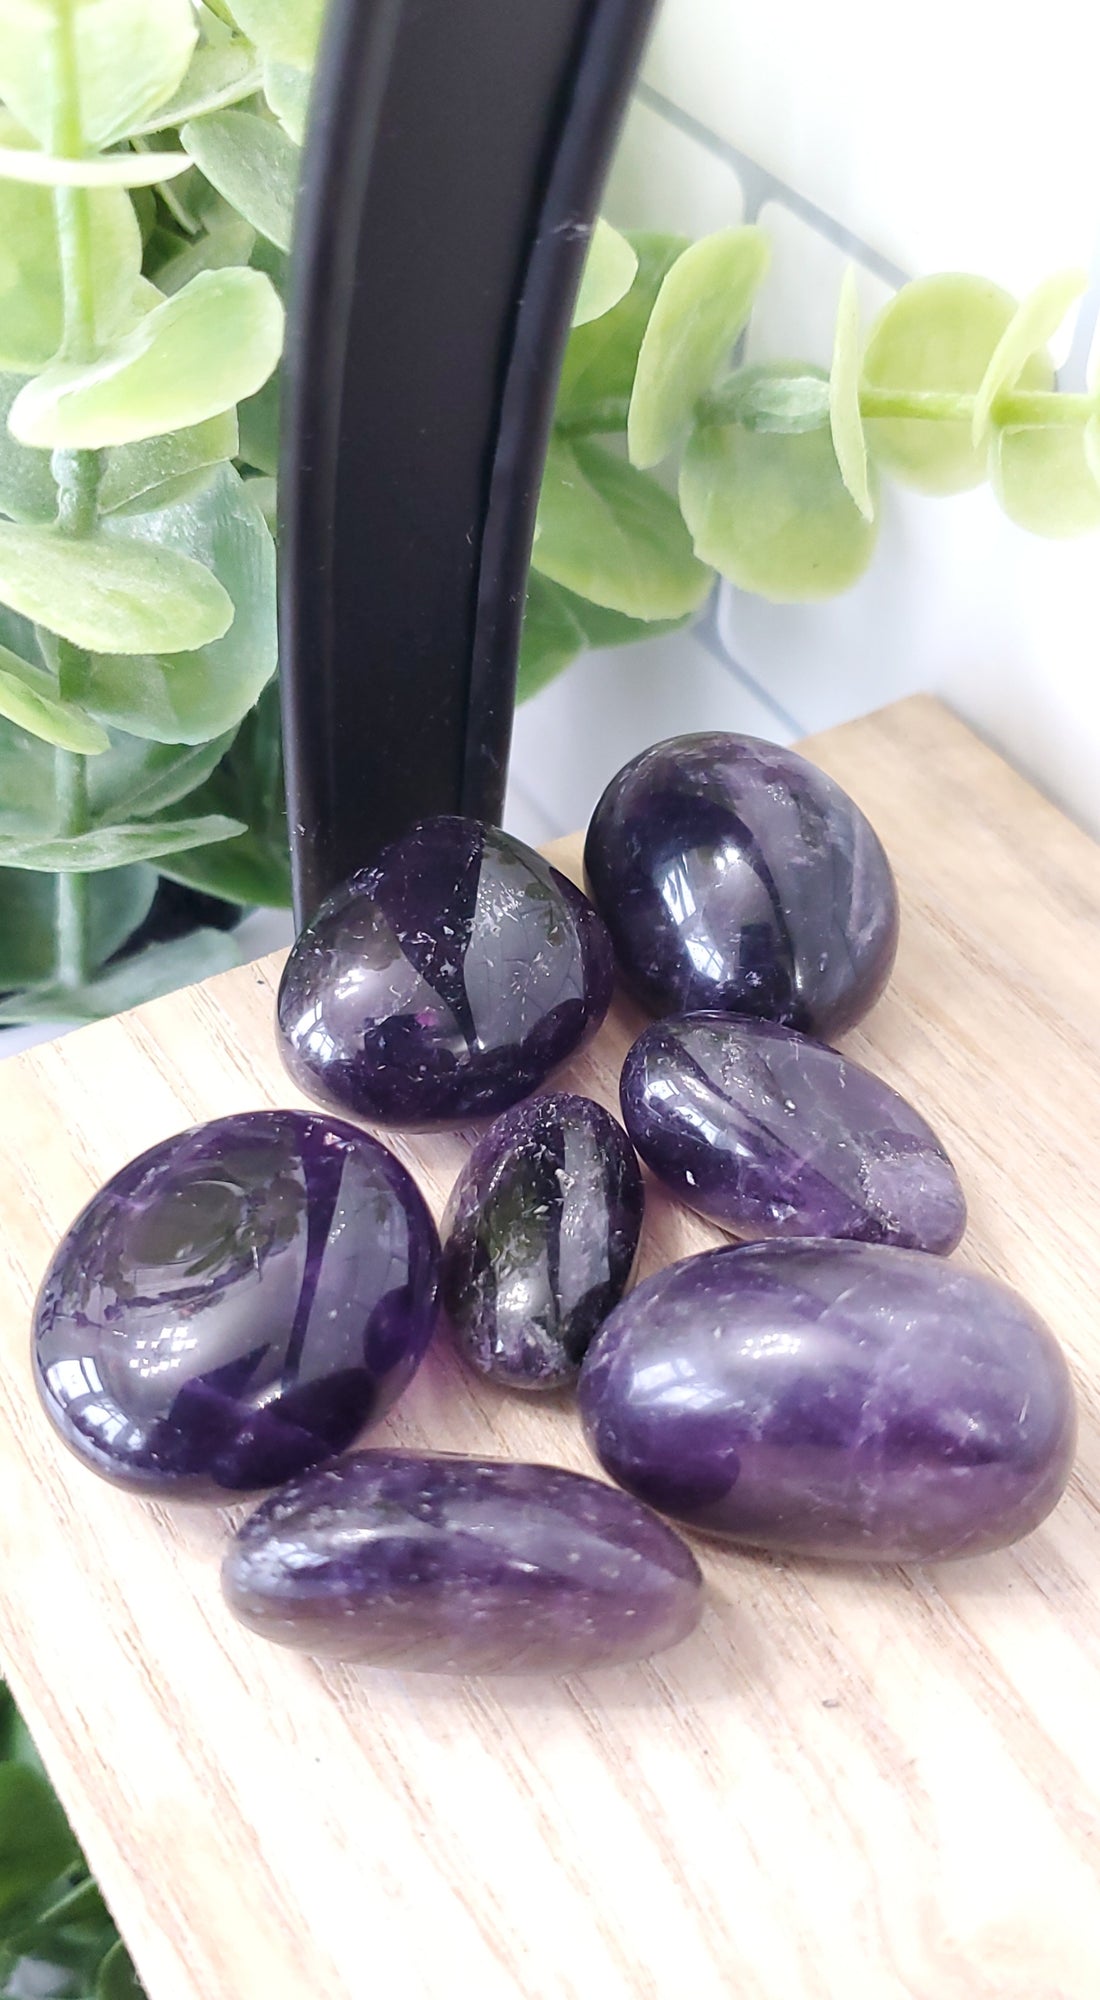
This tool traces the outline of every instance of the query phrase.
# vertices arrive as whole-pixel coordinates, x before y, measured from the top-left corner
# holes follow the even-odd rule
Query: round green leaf
[[[224,111],[185,124],[181,133],[182,142],[209,181],[249,223],[282,250],[289,250],[300,161],[299,151],[279,124],[253,113],[237,109]]]
[[[0,179],[0,369],[26,374],[44,367],[60,348],[63,332],[63,302],[57,239],[51,192],[46,188]],[[141,236],[132,204],[121,188],[92,190],[86,197],[89,217],[90,265],[98,337],[107,341],[128,315],[141,266]]]
[[[7,422],[10,409],[23,384],[23,378],[15,375],[0,375],[0,513],[17,522],[49,523],[56,519],[58,508],[57,488],[51,469],[49,453],[20,446],[12,436]]]
[[[858,290],[854,270],[848,265],[842,280],[838,309],[835,343],[829,383],[829,417],[834,450],[844,484],[863,517],[870,521],[874,511],[870,491],[866,442],[859,400],[859,385],[861,366],[861,338]]]
[[[681,629],[687,620],[647,621],[628,617],[586,600],[532,571],[529,575],[519,664],[518,700],[526,700],[556,676],[584,649],[613,647],[649,639]]]
[[[583,327],[575,328],[568,339],[559,387],[556,419],[566,422],[582,419],[596,405],[621,402],[623,406],[622,428],[634,379],[642,338],[664,277],[685,246],[685,239],[668,235],[631,233],[627,239],[638,260],[637,276],[624,298],[607,314]]]
[[[7,990],[49,981],[56,967],[57,876],[20,869],[0,869],[0,989]],[[157,869],[141,864],[91,875],[88,885],[90,962],[95,970],[112,956],[147,917],[157,886]]]
[[[91,188],[146,188],[170,180],[188,169],[191,163],[187,155],[179,151],[160,153],[122,152],[103,157],[74,159],[31,149],[0,146],[0,178],[47,187],[65,186]]]
[[[312,78],[310,71],[292,65],[268,61],[264,67],[264,93],[269,106],[292,141],[300,146],[304,140],[308,117]]]
[[[0,1917],[34,1894],[43,1890],[79,1856],[76,1843],[48,1780],[39,1772],[24,1764],[0,1763]]]
[[[145,512],[157,506],[165,488],[182,478],[236,457],[239,446],[238,423],[232,408],[197,425],[115,449],[107,455],[98,494],[100,512],[107,515],[124,507]]]
[[[233,0],[232,13],[239,27],[263,52],[268,59],[309,69],[314,61],[324,16],[326,0]]]
[[[142,125],[180,87],[198,38],[191,0],[66,0],[0,0],[0,94],[18,119],[45,146],[57,145],[65,108],[60,101],[59,69],[66,61],[63,37],[70,32],[81,141],[85,149],[102,149]]]
[[[103,530],[112,537],[155,536],[165,551],[196,556],[222,583],[237,613],[224,637],[197,650],[159,657],[148,653],[137,659],[94,655],[77,669],[73,691],[99,719],[135,735],[160,742],[202,743],[238,725],[275,671],[277,655],[274,543],[258,503],[248,484],[229,466],[220,466],[199,491],[156,512],[138,517],[113,516]]]
[[[1081,270],[1067,270],[1046,279],[1021,302],[994,350],[976,395],[972,421],[972,442],[978,448],[985,440],[991,427],[993,407],[997,396],[1003,391],[1014,387],[1027,360],[1046,345],[1061,325],[1070,307],[1087,287],[1087,273]]]
[[[114,343],[97,362],[86,366],[57,364],[26,384],[11,410],[10,424],[16,438],[25,444],[73,449],[95,449],[139,441],[202,422],[258,391],[276,366],[282,346],[283,309],[272,285],[263,274],[245,268],[201,273],[179,293],[147,313],[133,331]]]
[[[46,669],[28,662],[0,645],[0,714],[38,739],[67,750],[94,757],[108,750],[109,740],[104,729],[79,709],[60,698],[56,681]]]
[[[1070,537],[1100,527],[1100,488],[1089,462],[1083,431],[1071,426],[996,430],[990,443],[989,470],[995,496],[1009,518],[1030,532],[1051,537]]]
[[[280,454],[281,371],[277,369],[256,395],[241,404],[237,412],[240,429],[239,455],[243,462],[270,477],[277,477]]]
[[[220,45],[201,45],[196,49],[179,89],[162,103],[148,120],[130,127],[129,136],[134,137],[180,127],[190,119],[228,106],[255,94],[262,87],[262,70],[253,48],[238,41]]]
[[[242,823],[219,814],[170,820],[111,824],[77,835],[61,835],[25,840],[6,834],[0,835],[0,866],[51,872],[91,872],[170,854],[209,842],[227,839],[243,831]]]
[[[139,653],[150,647],[175,651],[208,643],[226,633],[233,616],[233,603],[223,587],[204,565],[149,542],[113,542],[105,532],[77,541],[51,528],[0,523],[0,600],[24,616],[84,648]]]
[[[239,964],[241,956],[230,936],[215,929],[200,929],[170,942],[154,945],[122,961],[85,986],[74,989],[43,983],[0,1004],[0,1026],[33,1022],[84,1022],[108,1018]]]
[[[690,246],[674,263],[663,280],[639,352],[628,421],[628,445],[631,461],[642,468],[659,463],[680,441],[690,425],[698,399],[710,388],[749,318],[753,300],[768,266],[768,242],[759,227],[748,226],[724,230]]]
[[[863,386],[876,389],[978,394],[996,348],[1016,314],[1016,303],[1008,293],[985,279],[964,274],[945,274],[916,280],[903,287],[881,312],[870,334],[863,365]],[[974,447],[968,419],[867,418],[867,438],[873,457],[903,483],[929,493],[948,494],[978,485],[986,474],[985,454]],[[1047,357],[1032,354],[1018,376],[1020,387],[1050,389],[1054,373]]]
[[[680,502],[698,554],[737,586],[777,602],[811,600],[835,595],[855,582],[868,565],[877,535],[874,524],[865,520],[843,484],[828,426],[791,435],[733,425],[700,427],[689,441],[680,476]]]
[[[234,732],[228,732],[207,743],[191,746],[159,745],[117,732],[109,741],[109,749],[88,768],[89,807],[93,824],[107,824],[145,818],[162,812],[188,797],[193,813],[230,809],[220,801],[215,805],[199,793],[234,741]]]
[[[698,608],[710,588],[711,574],[693,554],[690,539],[674,501],[653,478],[629,465],[602,446],[580,438],[570,443],[555,440],[548,455],[539,506],[539,533],[532,560],[536,571],[603,606],[641,620],[679,618]]]
[[[29,736],[18,726],[0,717],[0,832],[25,838],[50,831],[55,823],[54,800],[55,751],[40,739]]]
[[[608,313],[629,290],[637,272],[638,259],[630,243],[601,217],[595,223],[572,316],[572,327],[582,326]]]

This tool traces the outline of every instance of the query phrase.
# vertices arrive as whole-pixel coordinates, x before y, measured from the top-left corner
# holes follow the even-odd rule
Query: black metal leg
[[[281,647],[289,806],[297,918],[304,921],[326,892],[418,816],[454,810],[495,821],[501,812],[513,710],[516,660],[534,512],[560,361],[592,217],[655,0],[332,0],[306,157],[288,351],[288,405],[281,496]]]

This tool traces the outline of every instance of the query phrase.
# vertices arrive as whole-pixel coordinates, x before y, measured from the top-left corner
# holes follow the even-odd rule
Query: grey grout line
[[[718,634],[714,610],[708,607],[707,615],[692,631],[692,637],[696,638],[715,661],[725,669],[775,715],[785,728],[790,730],[796,738],[810,733],[808,726],[797,718],[727,650]]]
[[[725,140],[643,80],[636,85],[637,98],[688,137],[735,170],[743,185],[746,221],[756,221],[762,206],[769,200],[778,201],[887,284],[896,287],[905,283],[911,275],[855,234],[841,222],[730,142]]]

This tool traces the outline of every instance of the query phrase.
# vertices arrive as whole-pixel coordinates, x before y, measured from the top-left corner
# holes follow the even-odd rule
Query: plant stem
[[[57,878],[57,918],[55,972],[57,983],[66,988],[75,988],[87,983],[90,976],[89,911],[89,875],[82,873],[60,873]],[[87,830],[90,818],[88,792],[87,758],[58,748],[55,752],[55,793],[61,832],[67,835],[77,835]]]
[[[1001,393],[994,401],[992,414],[995,423],[1002,428],[1065,426],[1081,426],[1100,413],[1100,400],[1093,394],[1065,394],[1054,391],[1015,391]],[[863,388],[860,393],[860,409],[864,418],[893,418],[970,421],[976,400],[975,394]]]

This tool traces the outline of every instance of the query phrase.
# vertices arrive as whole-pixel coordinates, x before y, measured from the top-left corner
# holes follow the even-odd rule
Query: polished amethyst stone
[[[34,1369],[45,1409],[66,1443],[92,1468],[117,1483],[147,1492],[204,1497],[273,1485],[343,1450],[393,1403],[412,1377],[429,1343],[437,1316],[439,1248],[434,1224],[413,1181],[384,1147],[361,1131],[319,1116],[282,1109],[216,1119],[163,1141],[126,1166],[96,1194],[65,1236],[44,1279],[34,1315]]]
[[[443,1227],[443,1302],[458,1346],[477,1371],[512,1387],[531,1390],[556,1389],[572,1382],[594,1333],[627,1288],[635,1261],[644,1213],[644,1186],[636,1157],[619,1124],[602,1106],[582,1096],[560,1093],[538,1097],[503,1114],[477,1143],[454,1187]]]
[[[277,1004],[283,1058],[296,1085],[319,1102],[388,1124],[421,1128],[493,1115],[531,1093],[598,1028],[610,1002],[614,967],[607,933],[589,902],[574,885],[522,842],[470,819],[442,817],[419,823],[328,899],[294,945],[283,975]]]
[[[645,1657],[685,1638],[699,1621],[703,1584],[696,1561],[678,1536],[644,1507],[598,1481],[555,1467],[449,1455],[425,1456],[367,1450],[300,1478],[268,1498],[240,1528],[223,1563],[223,1589],[234,1614],[265,1638],[312,1653],[383,1666],[442,1672],[564,1672]]]
[[[975,1554],[1010,1543],[1035,1528],[1057,1502],[1067,1482],[1075,1446],[1075,1398],[1065,1360],[1051,1333],[1026,1302],[1003,1284],[920,1253],[890,1246],[811,1240],[726,1248],[675,1264],[639,1286],[609,1317],[584,1362],[578,1394],[587,1437],[606,1471],[641,1499],[698,1527],[734,1541],[813,1556],[918,1561]]]
[[[861,1065],[779,1024],[709,1012],[656,1023],[642,1033],[627,1056],[621,1079],[621,1099],[626,1128],[647,1166],[689,1206],[745,1238],[840,1237],[945,1253],[957,1245],[965,1228],[966,1204],[956,1173],[930,1126],[899,1094]]]
[[[708,734],[673,738],[634,758],[607,786],[589,827],[584,859],[591,893],[610,931],[623,978],[640,1002],[655,1015],[709,1009],[772,1019],[823,1038],[840,1034],[866,1014],[887,983],[896,950],[898,923],[896,891],[886,854],[868,821],[837,783],[794,752],[746,735]]]

